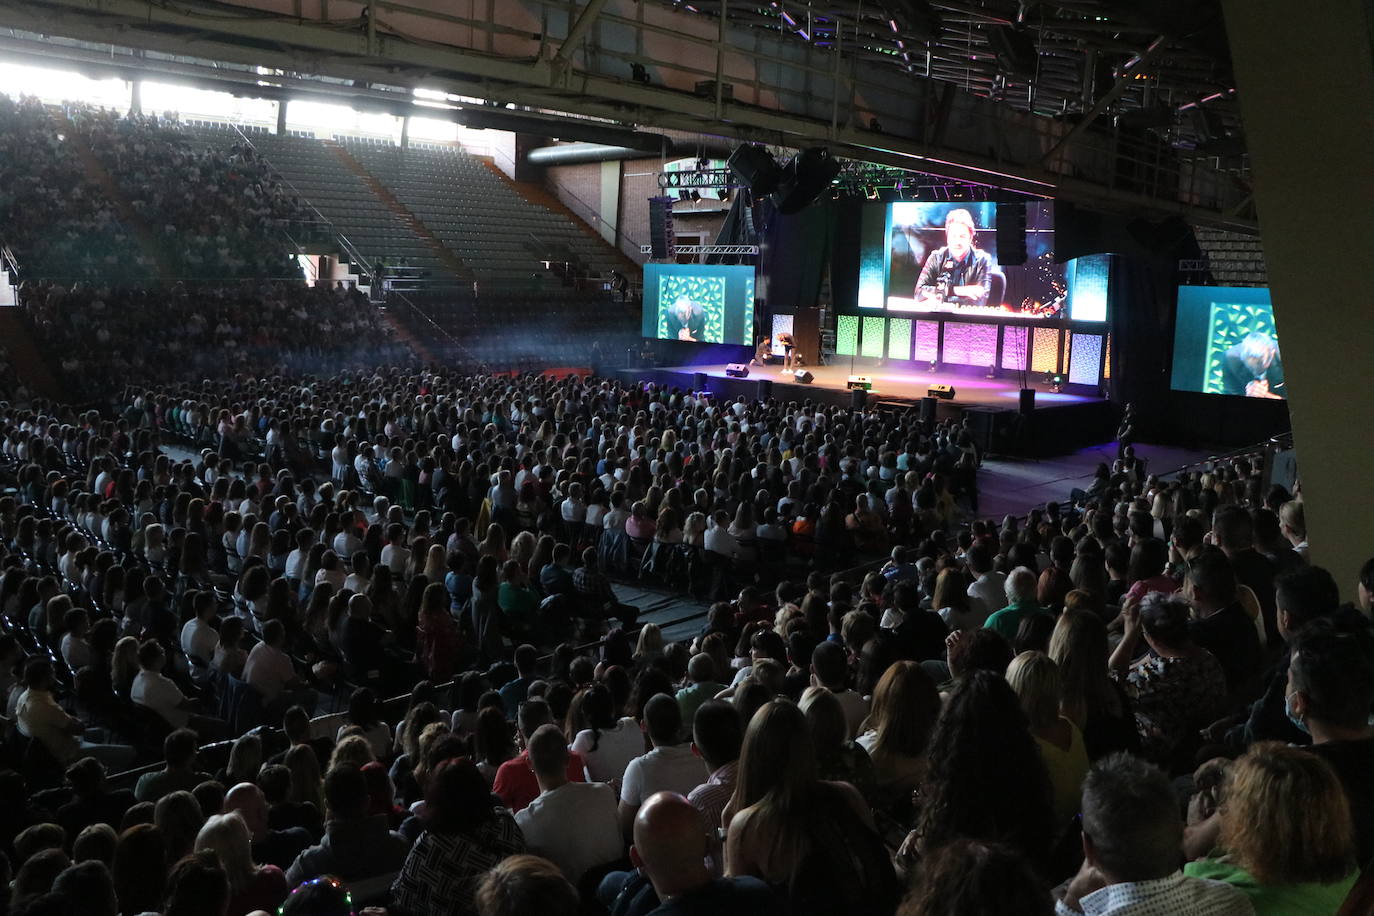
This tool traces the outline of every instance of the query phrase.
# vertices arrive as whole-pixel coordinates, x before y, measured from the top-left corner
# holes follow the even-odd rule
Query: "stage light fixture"
[[[932,359],[929,365],[929,370],[934,373],[937,369],[937,359]]]
[[[1063,386],[1063,379],[1061,375],[1056,374],[1053,377],[1051,385],[1051,390],[1056,393],[1062,392]]]
[[[989,365],[986,375],[986,378],[991,379],[995,379],[997,372],[997,367],[995,363]]]

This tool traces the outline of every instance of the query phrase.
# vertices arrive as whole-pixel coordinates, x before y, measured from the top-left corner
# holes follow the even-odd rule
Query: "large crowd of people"
[[[107,109],[85,108],[74,113],[72,118],[139,218],[148,224],[179,277],[200,279],[297,277],[301,274],[284,241],[288,234],[296,238],[311,219],[308,209],[246,142],[217,150],[197,141],[174,117],[151,114],[118,115]]]
[[[69,280],[128,280],[153,275],[155,266],[151,257],[142,250],[132,230],[120,220],[116,207],[105,191],[88,176],[72,142],[59,127],[55,115],[34,98],[0,95],[0,221],[4,226],[4,240],[18,262],[32,275]]]
[[[1374,852],[1374,645],[1367,622],[1374,572],[1347,606],[1330,574],[1308,563],[1301,497],[1260,487],[1258,465],[1243,460],[1160,482],[1128,453],[1074,500],[996,523],[971,516],[962,489],[979,456],[958,426],[923,428],[913,414],[743,400],[588,378],[466,376],[393,367],[341,376],[252,378],[132,387],[113,415],[43,404],[0,410],[0,459],[13,491],[0,501],[0,662],[12,731],[0,844],[13,871],[12,912],[332,913],[329,894],[403,914],[784,912],[789,913],[1333,913],[1361,898],[1360,869]],[[698,631],[673,638],[617,598],[614,578],[699,589],[709,608]]]
[[[296,372],[337,373],[417,360],[409,346],[398,340],[392,327],[356,288],[309,286],[300,281],[243,281],[213,284],[176,284],[169,287],[75,283],[25,282],[17,292],[36,343],[75,400],[108,403],[122,395],[129,380],[163,382]]]
[[[70,396],[62,404],[29,397],[0,354],[0,869],[0,915],[33,916],[492,916],[810,914],[893,916],[1276,916],[1374,913],[1374,704],[1374,559],[1355,583],[1338,583],[1309,557],[1302,494],[1265,484],[1261,462],[1243,457],[1159,480],[1129,446],[1069,498],[999,522],[978,516],[978,447],[960,422],[923,423],[915,411],[738,398],[583,375],[502,377],[418,366],[356,291],[269,281],[272,263],[248,238],[292,210],[247,151],[199,154],[170,125],[76,113],[114,179],[190,258],[184,263],[249,279],[142,289],[105,280],[97,258],[83,280],[24,284],[20,304]],[[0,183],[0,214],[57,202],[49,220],[18,223],[6,238],[32,253],[113,225],[108,201],[76,194],[75,162],[32,104],[0,102],[0,122],[52,152],[41,176]],[[693,611],[675,620],[622,587],[632,582]],[[21,146],[0,140],[4,176]]]

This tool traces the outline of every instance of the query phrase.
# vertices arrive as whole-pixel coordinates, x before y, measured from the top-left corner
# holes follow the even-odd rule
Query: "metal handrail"
[[[267,163],[277,177],[288,186],[298,199],[302,201],[317,218],[320,223],[327,227],[330,232],[348,257],[350,262],[361,266],[365,274],[370,278],[373,273],[373,266],[358,250],[343,232],[310,201],[268,157],[260,152],[258,148],[236,123],[228,122],[241,139],[254,151],[255,155]]]
[[[639,253],[642,243],[620,228],[618,224],[613,226],[606,222],[595,209],[574,192],[561,185],[551,191],[554,197],[574,212],[577,217],[599,232],[602,225],[610,229],[616,239],[615,248],[632,261],[634,260],[634,255]]]
[[[439,324],[426,312],[415,304],[404,292],[396,290],[387,290],[386,296],[399,298],[413,314],[417,314],[453,346],[463,353],[474,366],[480,367],[485,365],[485,361],[476,356],[473,352],[460,342],[448,331]]]

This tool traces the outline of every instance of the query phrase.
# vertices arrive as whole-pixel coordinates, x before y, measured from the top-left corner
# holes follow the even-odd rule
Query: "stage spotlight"
[[[937,370],[937,359],[931,359],[929,366],[929,371],[934,372]]]
[[[1063,387],[1063,377],[1057,374],[1052,377],[1051,389],[1053,392],[1058,393],[1062,391]]]

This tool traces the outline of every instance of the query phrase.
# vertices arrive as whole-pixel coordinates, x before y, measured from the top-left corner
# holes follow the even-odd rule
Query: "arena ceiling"
[[[751,0],[39,0],[0,0],[0,53],[76,60],[83,66],[161,73],[277,98],[324,94],[407,110],[415,88],[435,89],[469,99],[449,105],[450,116],[462,123],[581,139],[667,128],[791,148],[823,144],[837,155],[1040,196],[1062,198],[1150,217],[1178,214],[1198,223],[1255,231],[1248,172],[1221,16],[1214,0],[1064,0],[1042,3],[942,0]]]

